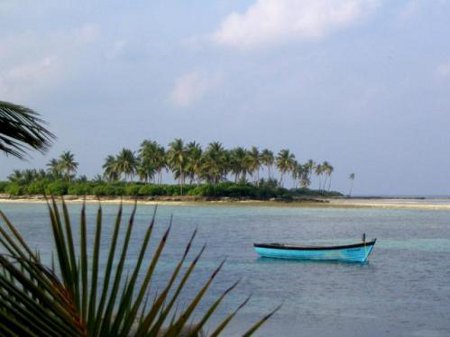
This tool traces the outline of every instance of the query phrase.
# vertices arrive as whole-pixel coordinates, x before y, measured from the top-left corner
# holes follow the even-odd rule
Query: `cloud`
[[[290,41],[310,40],[319,39],[336,30],[353,24],[371,12],[378,4],[378,0],[257,0],[255,4],[249,7],[245,13],[232,13],[222,21],[218,30],[210,36],[215,44],[243,49],[249,49]]]
[[[20,64],[12,67],[0,73],[0,92],[5,99],[11,99],[20,98],[24,90],[30,91],[38,89],[41,86],[44,78],[46,83],[52,83],[56,75],[61,69],[61,63],[57,56],[48,56],[44,57],[38,61]]]
[[[445,63],[440,64],[437,68],[437,74],[442,77],[450,77],[450,61]]]
[[[127,42],[124,40],[118,40],[113,43],[110,49],[106,51],[105,55],[106,59],[111,60],[115,59],[121,56],[123,53],[125,49]]]
[[[182,107],[187,107],[199,101],[209,92],[218,86],[221,80],[221,75],[219,74],[210,75],[196,71],[193,71],[182,75],[176,79],[173,89],[170,95],[170,100],[175,106]]]
[[[7,100],[16,101],[26,100],[31,96],[50,90],[63,81],[65,77],[73,68],[79,57],[83,54],[84,48],[97,40],[100,31],[93,25],[83,25],[72,30],[47,33],[28,32],[9,36],[0,39],[0,96]]]

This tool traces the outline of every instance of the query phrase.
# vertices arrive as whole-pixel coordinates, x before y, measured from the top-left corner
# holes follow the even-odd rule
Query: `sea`
[[[302,336],[306,337],[329,336],[339,337],[358,336],[433,337],[450,336],[450,210],[379,208],[329,208],[311,207],[199,204],[195,205],[161,205],[157,207],[154,233],[146,260],[150,261],[152,252],[166,229],[172,224],[168,241],[149,291],[155,294],[162,289],[175,265],[179,261],[194,230],[197,234],[190,255],[191,260],[206,243],[206,248],[193,275],[182,293],[178,308],[185,307],[221,262],[225,263],[198,309],[193,320],[198,319],[221,293],[238,280],[238,285],[224,300],[206,327],[206,332],[212,332],[220,322],[250,296],[250,300],[235,317],[222,336],[240,336],[256,322],[280,305],[280,309],[256,332],[254,336]],[[252,247],[254,242],[272,242],[318,244],[348,243],[360,240],[364,232],[368,239],[377,238],[377,242],[367,264],[278,260],[259,258]],[[53,247],[50,232],[48,210],[45,204],[33,203],[0,203],[0,208],[19,229],[32,248],[39,250],[44,261],[50,261]],[[139,205],[137,211],[127,263],[129,269],[137,259],[139,245],[155,210],[155,206]],[[118,206],[106,204],[102,206],[104,235],[101,248],[101,266],[105,266],[106,254]],[[89,241],[92,243],[97,205],[87,205]],[[69,204],[73,225],[77,229],[81,205]],[[133,206],[125,206],[123,223],[125,227]]]

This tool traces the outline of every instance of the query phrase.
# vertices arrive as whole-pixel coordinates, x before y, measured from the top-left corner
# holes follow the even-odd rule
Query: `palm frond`
[[[48,149],[55,137],[45,126],[45,122],[39,118],[39,114],[32,110],[26,107],[7,102],[0,101],[0,151],[18,158],[23,159],[27,149],[31,148],[39,151],[43,153]]]
[[[155,336],[175,337],[188,332],[189,336],[200,336],[209,319],[228,294],[237,286],[238,281],[224,291],[206,311],[198,322],[192,323],[192,316],[226,261],[221,262],[208,279],[192,298],[183,310],[178,307],[178,300],[206,247],[202,247],[189,264],[185,266],[196,235],[196,229],[189,240],[183,253],[163,288],[154,298],[152,304],[148,301],[150,294],[148,290],[155,276],[155,270],[166,245],[171,230],[172,220],[157,244],[150,258],[145,257],[150,243],[155,223],[156,208],[141,241],[136,262],[129,271],[124,265],[128,258],[137,207],[136,202],[127,223],[120,248],[118,244],[124,208],[120,205],[112,228],[113,232],[107,253],[106,269],[100,269],[103,217],[102,207],[98,206],[92,245],[88,241],[88,221],[85,204],[81,210],[79,232],[79,248],[75,246],[72,222],[68,208],[63,199],[60,206],[53,198],[47,203],[56,252],[56,261],[52,258],[52,269],[42,264],[38,254],[32,251],[15,227],[0,210],[0,218],[5,225],[0,226],[0,251],[5,253],[0,254],[0,322],[0,334],[7,336],[89,336],[96,337]],[[237,309],[225,318],[219,326],[214,329],[212,336],[218,336],[241,308],[247,303],[247,298]],[[278,308],[250,328],[244,335],[250,337]],[[103,277],[103,282],[98,281]]]

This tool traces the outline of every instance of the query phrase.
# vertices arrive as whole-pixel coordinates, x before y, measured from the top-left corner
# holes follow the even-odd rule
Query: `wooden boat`
[[[358,243],[343,245],[321,246],[306,246],[276,243],[255,243],[254,248],[259,255],[263,257],[285,259],[313,260],[322,261],[333,261],[356,262],[366,262],[376,242],[376,239],[368,241],[365,240],[365,235],[363,235],[363,241]]]

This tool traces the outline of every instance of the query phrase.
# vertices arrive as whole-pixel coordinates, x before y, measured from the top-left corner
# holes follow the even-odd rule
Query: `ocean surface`
[[[207,279],[217,265],[226,257],[226,264],[200,307],[197,316],[224,290],[239,279],[239,286],[228,296],[209,325],[209,330],[250,295],[252,299],[236,317],[224,336],[239,336],[252,324],[280,304],[281,308],[255,335],[260,336],[332,336],[336,337],[359,336],[431,337],[450,336],[450,210],[347,208],[297,208],[293,207],[200,205],[195,206],[159,206],[152,250],[173,216],[173,223],[170,238],[158,269],[156,282],[152,286],[152,292],[161,289],[170,272],[181,255],[194,229],[198,229],[192,256],[206,242],[207,248],[181,300],[181,307]],[[322,243],[346,243],[360,240],[362,233],[366,233],[368,239],[375,237],[379,239],[367,264],[357,264],[271,260],[258,258],[252,247],[253,242]],[[0,203],[0,209],[17,225],[32,247],[39,249],[44,259],[49,259],[52,248],[47,210],[45,204],[26,204]],[[154,206],[139,206],[128,265],[132,265],[136,258],[138,245],[154,211]],[[105,246],[108,240],[118,206],[104,204]],[[92,234],[97,206],[90,205],[87,210],[90,215],[89,230]],[[74,223],[78,225],[80,205],[70,205]],[[126,205],[125,214],[129,215],[131,207]]]

